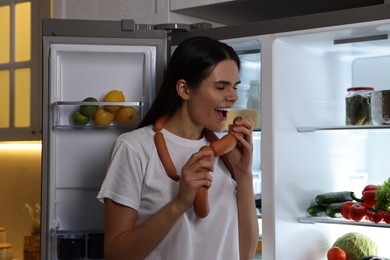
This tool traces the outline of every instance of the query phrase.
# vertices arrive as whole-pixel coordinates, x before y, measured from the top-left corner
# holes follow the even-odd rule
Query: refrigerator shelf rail
[[[383,223],[375,223],[363,220],[359,222],[351,221],[353,220],[348,220],[341,218],[336,218],[316,217],[302,217],[297,219],[299,223],[310,224],[322,223],[323,224],[334,224],[351,225],[360,226],[375,227],[390,228],[390,224]]]
[[[72,101],[58,101],[52,103],[52,127],[55,129],[67,129],[94,128],[98,129],[107,128],[119,128],[132,129],[137,126],[144,115],[144,102],[94,102]],[[137,119],[135,123],[131,125],[121,125],[114,122],[106,126],[102,126],[94,124],[91,119],[86,125],[78,125],[73,123],[72,116],[73,113],[81,107],[79,106],[111,106],[130,107],[134,108],[137,112]]]
[[[390,125],[365,125],[363,126],[333,126],[325,127],[327,126],[309,127],[297,127],[297,131],[300,132],[310,132],[323,131],[342,130],[386,130],[386,129],[390,130]]]

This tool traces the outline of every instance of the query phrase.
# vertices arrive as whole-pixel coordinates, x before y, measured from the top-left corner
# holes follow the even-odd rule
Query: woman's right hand
[[[209,160],[203,160],[201,159],[207,156],[213,156],[212,152],[207,150],[200,150],[192,155],[182,169],[182,172],[180,180],[179,189],[175,199],[187,210],[193,206],[193,204],[197,190],[204,185],[208,189],[212,184],[213,177],[209,173],[213,171],[213,162]]]

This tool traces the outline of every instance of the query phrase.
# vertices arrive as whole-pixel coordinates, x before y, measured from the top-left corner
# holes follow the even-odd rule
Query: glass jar
[[[371,112],[371,92],[375,89],[371,87],[353,87],[347,89],[348,93],[346,97],[346,125],[372,125]]]
[[[0,260],[11,260],[13,259],[12,250],[12,244],[10,243],[0,243]]]

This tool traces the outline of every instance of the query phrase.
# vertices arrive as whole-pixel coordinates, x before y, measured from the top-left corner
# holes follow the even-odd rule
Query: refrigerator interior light
[[[338,39],[334,40],[334,44],[343,44],[350,43],[363,42],[379,40],[383,40],[388,39],[388,35],[386,34],[380,34],[382,35],[377,35],[361,37],[352,38]]]

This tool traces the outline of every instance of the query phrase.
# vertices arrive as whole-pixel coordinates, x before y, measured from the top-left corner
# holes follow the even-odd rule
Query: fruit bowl
[[[373,91],[371,97],[371,112],[372,120],[374,125],[390,125],[390,90],[383,90],[379,91]]]

